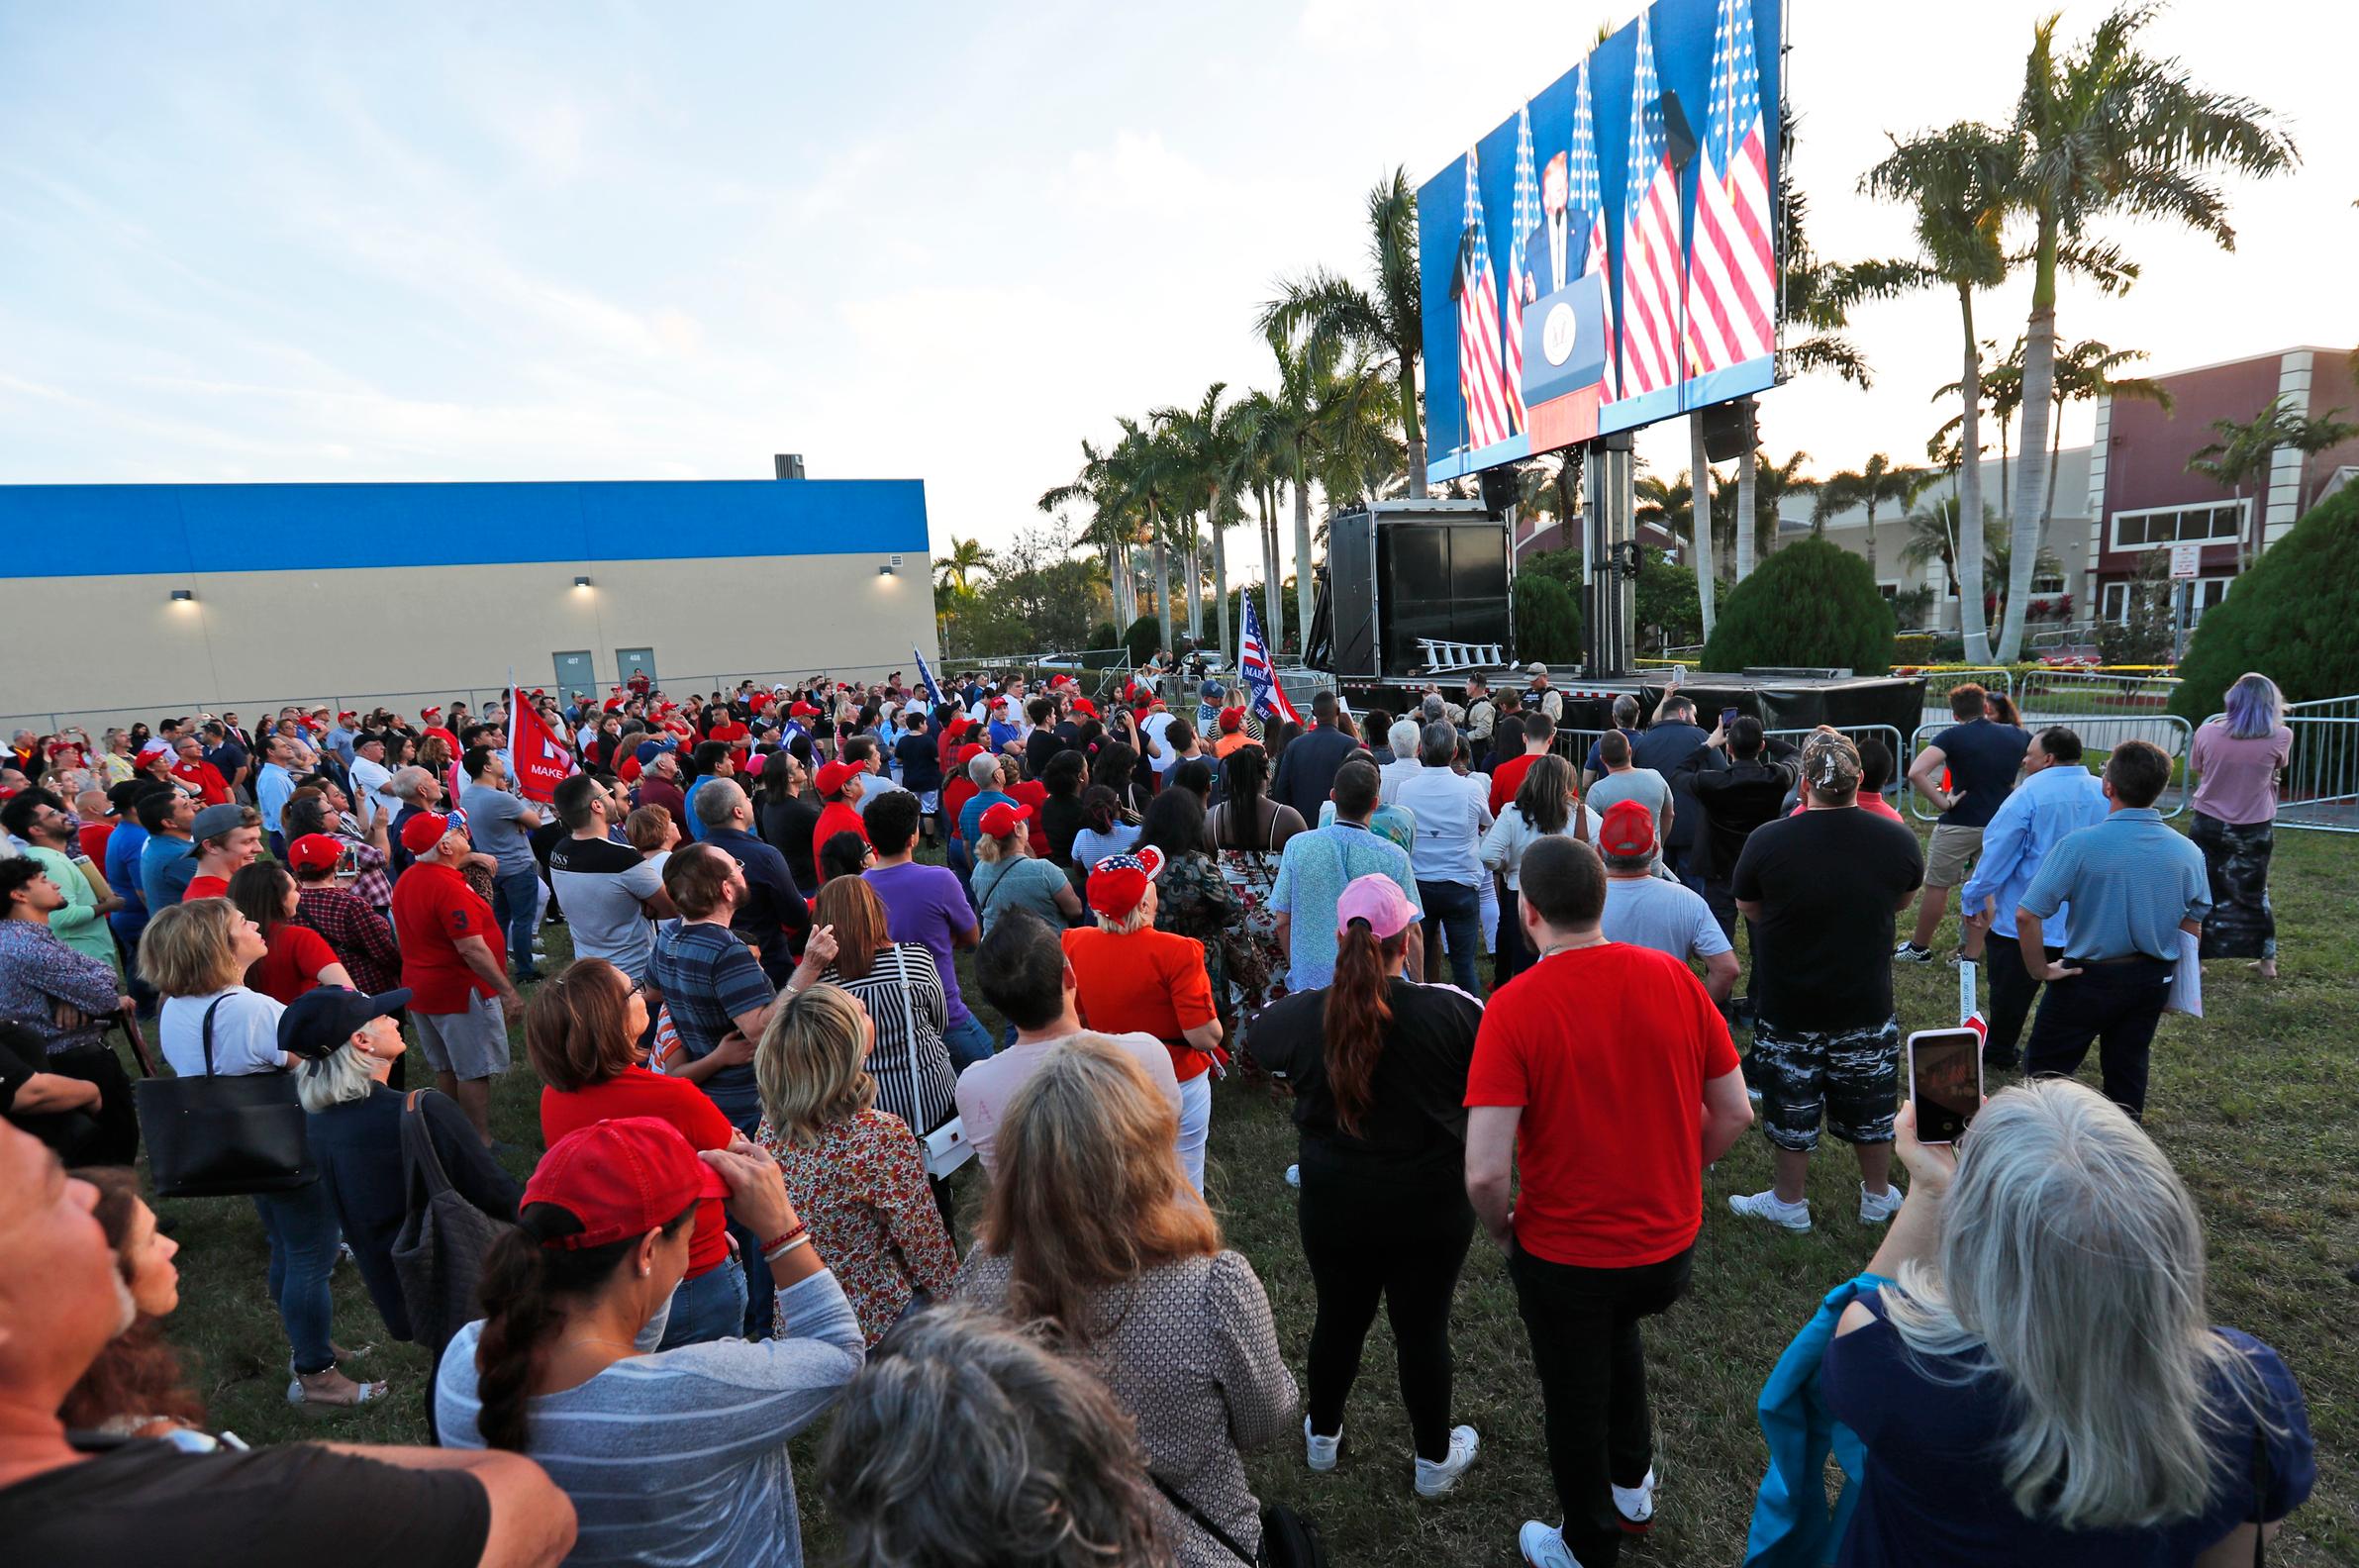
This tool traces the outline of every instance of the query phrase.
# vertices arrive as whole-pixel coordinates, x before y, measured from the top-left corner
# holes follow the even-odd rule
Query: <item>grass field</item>
[[[2350,921],[2359,896],[2359,839],[2291,832],[2279,836],[2274,880],[2284,978],[2265,986],[2238,964],[2211,965],[2208,1019],[2169,1018],[2157,1042],[2147,1126],[2195,1191],[2208,1223],[2213,1315],[2275,1344],[2304,1384],[2318,1444],[2319,1490],[2285,1529],[2273,1560],[2298,1566],[2359,1563],[2359,945]],[[1768,1185],[1768,1155],[1754,1134],[1706,1176],[1706,1214],[1689,1297],[1647,1331],[1661,1485],[1656,1528],[1624,1553],[1625,1563],[1723,1564],[1739,1561],[1764,1454],[1752,1405],[1769,1367],[1826,1289],[1866,1264],[1876,1237],[1856,1223],[1856,1167],[1839,1148],[1812,1168],[1816,1231],[1795,1237],[1729,1216],[1723,1197]],[[1452,1498],[1423,1505],[1412,1497],[1409,1439],[1394,1384],[1389,1336],[1380,1317],[1348,1414],[1340,1469],[1314,1478],[1293,1440],[1247,1461],[1262,1497],[1292,1502],[1319,1520],[1339,1565],[1513,1564],[1520,1520],[1554,1516],[1528,1349],[1500,1257],[1479,1238],[1460,1285],[1454,1323],[1458,1418],[1482,1429],[1483,1457]],[[394,1380],[391,1403],[320,1420],[283,1403],[287,1347],[263,1289],[265,1248],[250,1207],[239,1200],[172,1203],[185,1285],[171,1333],[195,1364],[215,1421],[259,1443],[317,1436],[385,1441],[421,1441],[425,1356],[388,1343],[352,1269],[336,1275],[338,1341],[379,1347],[347,1370]],[[1267,1288],[1289,1362],[1300,1376],[1314,1306],[1283,1174],[1295,1140],[1282,1107],[1232,1079],[1217,1094],[1209,1195],[1234,1245],[1252,1260]],[[1898,973],[1904,1029],[1953,1022],[1956,973],[1945,964]],[[536,1084],[520,1049],[494,1100],[500,1137],[537,1150]],[[812,1560],[824,1563],[832,1534],[809,1484],[814,1444],[797,1442]],[[960,1179],[970,1220],[981,1178],[971,1168]],[[548,946],[561,962],[566,933],[551,927]],[[1938,938],[1944,955],[1955,947],[1954,920]]]

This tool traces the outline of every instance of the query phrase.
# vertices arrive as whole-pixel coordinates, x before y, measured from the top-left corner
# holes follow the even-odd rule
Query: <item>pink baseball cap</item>
[[[1419,920],[1420,916],[1400,887],[1391,877],[1380,873],[1373,873],[1356,878],[1347,885],[1338,898],[1336,916],[1338,933],[1342,932],[1356,920],[1365,921],[1378,940],[1386,940],[1399,934]]]

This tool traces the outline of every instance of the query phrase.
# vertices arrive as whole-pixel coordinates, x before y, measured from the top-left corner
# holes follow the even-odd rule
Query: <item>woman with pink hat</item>
[[[1250,1048],[1257,1061],[1292,1083],[1300,1146],[1300,1232],[1318,1300],[1308,1358],[1307,1460],[1315,1472],[1333,1469],[1365,1336],[1381,1300],[1387,1309],[1397,1343],[1400,1384],[1414,1438],[1413,1486],[1421,1498],[1448,1493],[1477,1454],[1476,1429],[1449,1423],[1452,1372],[1448,1325],[1455,1287],[1475,1226],[1464,1186],[1465,1092],[1482,1008],[1454,986],[1419,984],[1404,973],[1419,913],[1392,877],[1374,873],[1349,882],[1336,902],[1337,954],[1332,983],[1273,1002],[1253,1024]]]

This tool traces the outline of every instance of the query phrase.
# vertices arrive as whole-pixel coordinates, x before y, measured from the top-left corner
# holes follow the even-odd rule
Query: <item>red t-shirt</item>
[[[1611,943],[1548,956],[1492,995],[1479,1029],[1464,1104],[1473,1107],[1521,1107],[1517,1154],[1522,1184],[1513,1223],[1522,1249],[1546,1261],[1582,1267],[1626,1268],[1662,1261],[1692,1244],[1702,1225],[1701,1130],[1704,1083],[1737,1069],[1738,1059],[1724,1024],[1703,986],[1683,962],[1649,948]]]
[[[183,895],[183,903],[208,898],[225,898],[229,896],[227,879],[209,875],[199,874],[191,879]]]
[[[421,734],[421,738],[432,737],[441,737],[448,747],[455,763],[462,753],[457,737],[451,731],[438,723],[427,727]]]
[[[1206,1052],[1173,1044],[1188,1029],[1216,1020],[1217,1014],[1201,941],[1177,933],[1148,929],[1121,936],[1093,927],[1064,931],[1061,942],[1077,981],[1076,1006],[1086,1029],[1103,1033],[1145,1032],[1166,1042],[1177,1080],[1186,1081],[1209,1071],[1213,1060]]]
[[[1528,769],[1537,758],[1534,754],[1524,753],[1498,764],[1491,773],[1490,810],[1495,818],[1503,813],[1507,806],[1513,802]]]
[[[1880,794],[1863,790],[1856,796],[1856,805],[1861,810],[1886,817],[1907,827],[1907,819]],[[1810,808],[1807,797],[1799,801],[1790,816],[1798,816]]]
[[[212,764],[201,759],[193,763],[184,761],[174,763],[169,770],[173,776],[198,789],[207,805],[224,804],[232,800],[232,793],[227,781]]]
[[[83,824],[77,833],[77,842],[82,854],[103,868],[106,843],[118,823],[111,819]]]
[[[740,768],[744,767],[749,757],[749,731],[743,724],[731,720],[713,726],[707,733],[707,739],[731,745],[733,761]]]
[[[828,840],[839,833],[850,832],[856,833],[865,844],[868,840],[863,822],[855,806],[839,800],[826,804],[814,829],[813,845],[814,867],[823,885],[827,877],[821,850]]]
[[[504,969],[507,961],[504,937],[489,905],[469,888],[457,870],[436,862],[416,861],[396,881],[390,910],[402,957],[401,984],[413,991],[412,1006],[420,1013],[441,1015],[466,1012],[470,994],[493,996],[497,990],[477,976],[457,951],[455,940],[472,934],[486,939],[494,966]]]
[[[694,1149],[729,1148],[736,1131],[724,1112],[694,1084],[684,1079],[668,1078],[635,1065],[610,1080],[570,1092],[544,1086],[541,1100],[541,1122],[544,1143],[550,1146],[567,1133],[603,1121],[634,1117],[653,1117],[676,1127]],[[695,1279],[721,1263],[727,1255],[727,1230],[723,1200],[711,1198],[699,1200],[687,1276]]]
[[[284,922],[269,932],[267,954],[249,970],[248,986],[289,1006],[302,994],[318,987],[320,970],[340,961],[332,947],[319,933],[307,927]]]
[[[972,780],[962,773],[957,773],[944,785],[941,796],[941,804],[952,837],[960,837],[959,827],[963,808],[978,792]]]

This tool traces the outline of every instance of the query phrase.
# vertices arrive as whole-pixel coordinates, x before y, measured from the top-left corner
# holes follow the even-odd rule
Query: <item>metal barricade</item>
[[[2359,833],[2359,694],[2288,705],[2284,721],[2293,733],[2292,748],[2275,819],[2276,827],[2341,833]]]
[[[2180,682],[2177,677],[2149,669],[2039,669],[2028,671],[2017,686],[2016,703],[2026,726],[2088,718],[2125,717],[2144,713],[2164,714]]]
[[[1871,738],[1882,745],[1890,762],[1891,776],[1882,781],[1879,792],[1889,797],[1894,788],[1901,783],[1905,770],[1902,735],[1896,726],[1877,725],[1816,727],[1765,731],[1766,738],[1781,740],[1798,747],[1820,728],[1831,728],[1851,738],[1856,746]]]
[[[2093,773],[2101,772],[2107,755],[2125,740],[2145,740],[2160,746],[2172,762],[2171,782],[2156,804],[2165,820],[2178,818],[2186,811],[2191,792],[2186,766],[2194,729],[2185,719],[2164,713],[2150,718],[2126,716],[2089,716],[2036,724],[2026,715],[2026,726],[2034,734],[2052,724],[2070,731],[2080,738],[2083,748],[2083,766]],[[1954,721],[1946,719],[1921,725],[1911,738],[1909,754],[1912,763],[1933,737],[1950,728]],[[1923,823],[1937,818],[1919,792],[1907,788],[1912,816]]]

